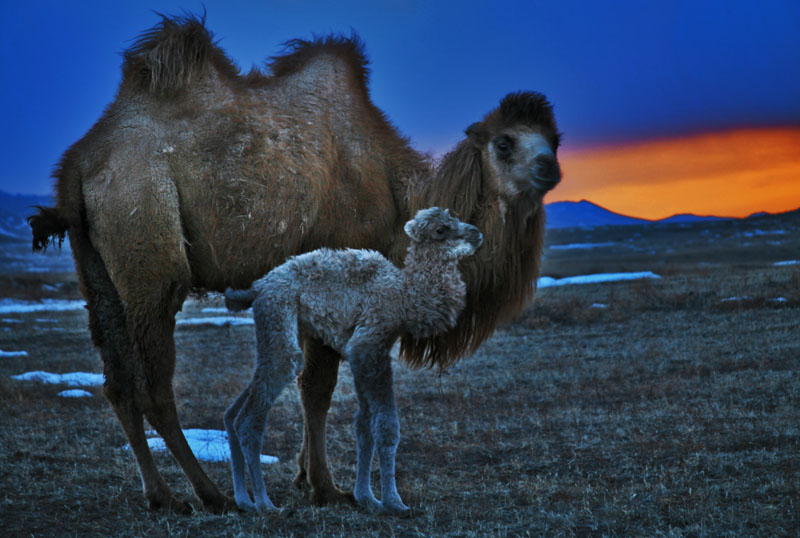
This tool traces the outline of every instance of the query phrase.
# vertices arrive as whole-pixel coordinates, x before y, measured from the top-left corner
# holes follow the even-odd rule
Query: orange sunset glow
[[[548,202],[585,199],[622,214],[649,219],[660,219],[679,213],[741,217],[760,211],[779,212],[800,208],[800,128],[752,128],[594,148],[566,150],[559,153],[565,180],[548,196]]]

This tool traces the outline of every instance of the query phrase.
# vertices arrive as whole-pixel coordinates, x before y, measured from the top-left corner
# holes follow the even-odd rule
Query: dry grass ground
[[[270,495],[277,504],[292,509],[288,515],[167,515],[146,510],[136,467],[120,428],[99,387],[92,398],[66,399],[55,397],[62,387],[14,381],[10,376],[27,370],[102,371],[88,336],[85,312],[0,314],[0,350],[28,350],[28,357],[0,357],[0,527],[4,536],[794,536],[800,528],[800,265],[772,266],[772,261],[800,258],[800,228],[795,221],[770,223],[784,234],[766,234],[765,224],[649,228],[641,227],[551,233],[549,243],[610,242],[618,244],[600,249],[549,250],[544,272],[557,276],[616,270],[653,270],[664,276],[657,280],[540,289],[535,305],[501,329],[476,354],[444,373],[396,368],[396,388],[403,436],[398,453],[398,488],[415,513],[410,519],[380,518],[350,507],[315,508],[291,485],[301,436],[300,407],[295,389],[286,390],[271,414],[263,452],[280,457],[280,464],[264,467]],[[196,326],[176,330],[179,354],[176,390],[183,427],[222,429],[222,413],[249,378],[254,346],[252,327]],[[356,465],[352,423],[356,406],[348,370],[344,364],[329,423],[329,454],[335,476],[344,487],[352,487]],[[7,297],[75,297],[74,275],[9,275],[0,280],[0,295]],[[169,483],[183,496],[190,497],[189,485],[170,456],[155,456]],[[232,492],[228,464],[203,464],[225,491]],[[191,302],[182,316],[198,315],[203,302]]]

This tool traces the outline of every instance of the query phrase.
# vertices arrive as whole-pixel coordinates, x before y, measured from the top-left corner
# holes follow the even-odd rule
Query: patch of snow
[[[187,318],[179,319],[176,321],[176,325],[186,325],[190,326],[203,325],[232,326],[247,325],[253,325],[255,321],[251,318],[231,316],[218,316],[216,317],[209,317]]]
[[[783,235],[787,234],[787,230],[766,230],[754,229],[756,230],[744,232],[743,234],[745,237],[749,237],[769,235]]]
[[[103,374],[80,372],[75,372],[63,374],[56,374],[43,371],[31,371],[22,374],[11,376],[12,379],[24,381],[35,381],[47,384],[62,384],[75,387],[88,386],[101,386],[104,382],[104,378]]]
[[[3,323],[14,324],[23,322],[23,320],[19,319],[7,318],[3,318],[5,319],[0,319]]]
[[[17,357],[28,356],[28,355],[27,351],[6,351],[0,350],[0,357]]]
[[[547,248],[554,250],[562,250],[585,249],[600,248],[614,246],[618,243],[610,242],[603,243],[577,243],[557,245],[552,245]]]
[[[590,307],[590,308],[595,309],[604,309],[608,308],[608,305],[607,304],[599,303],[593,303]]]
[[[786,266],[800,264],[800,260],[787,260],[785,261],[781,261],[773,263],[773,266]]]
[[[190,447],[195,456],[198,460],[216,462],[225,462],[230,461],[230,449],[227,437],[227,432],[218,430],[191,429],[182,430]],[[157,451],[166,451],[167,449],[163,439],[159,437],[152,437],[147,440],[150,450]],[[278,462],[278,458],[268,455],[261,454],[260,458],[261,464],[272,464]],[[152,431],[148,431],[147,435],[158,435]],[[131,449],[130,445],[125,445],[124,449],[129,450]]]
[[[229,311],[227,308],[223,307],[205,307],[201,309],[202,314],[203,313],[228,313]]]
[[[771,302],[783,303],[788,301],[787,298],[783,297],[777,297],[773,299],[770,299]]]
[[[557,279],[550,277],[540,277],[537,284],[538,288],[578,284],[604,283],[608,282],[625,281],[651,278],[656,279],[662,278],[658,275],[649,271],[643,272],[617,273],[601,273],[597,274],[576,276]]]
[[[78,389],[71,389],[69,390],[65,390],[58,393],[57,396],[64,398],[71,398],[90,397],[94,396],[89,392],[84,390]]]
[[[738,301],[747,300],[751,298],[747,295],[739,297],[733,296],[726,298],[721,299],[720,302],[727,302]]]
[[[85,301],[44,299],[40,302],[18,301],[10,299],[2,299],[0,302],[0,314],[17,313],[46,312],[80,310],[85,308]]]

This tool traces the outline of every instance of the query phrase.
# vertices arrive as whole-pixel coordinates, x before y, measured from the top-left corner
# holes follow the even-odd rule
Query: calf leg
[[[337,380],[340,357],[334,350],[318,341],[309,339],[304,342],[305,352],[305,365],[297,380],[304,412],[304,432],[303,445],[298,457],[299,471],[295,479],[295,485],[300,487],[307,482],[312,486],[311,497],[313,503],[320,506],[330,503],[353,503],[353,495],[340,490],[334,482],[327,462],[326,445],[326,422],[332,396]]]
[[[393,390],[392,375],[390,357],[387,350],[378,346],[361,345],[358,349],[350,348],[348,354],[361,407],[357,421],[358,462],[356,492],[363,500],[367,508],[373,509],[377,508],[384,512],[399,515],[406,515],[411,511],[402,501],[396,488],[395,469],[396,450],[399,443],[399,424]],[[369,476],[374,448],[377,449],[380,469],[381,489],[381,502],[377,503],[369,486]],[[366,431],[369,424],[372,440]],[[369,421],[364,419],[369,415]]]
[[[371,470],[375,449],[375,439],[373,435],[375,415],[371,411],[368,399],[363,391],[358,389],[359,385],[357,383],[357,393],[359,404],[359,409],[357,413],[355,422],[357,447],[357,473],[354,494],[355,500],[361,505],[367,507],[370,511],[377,512],[381,510],[380,502],[375,498],[371,486]]]
[[[256,509],[262,511],[277,509],[268,496],[261,471],[260,456],[267,415],[273,403],[283,389],[296,374],[296,370],[302,360],[302,355],[299,349],[294,357],[279,356],[274,358],[277,364],[266,362],[261,356],[253,380],[223,416],[228,435],[232,456],[232,468],[236,503],[240,508],[246,510]],[[245,479],[245,468],[250,479],[255,499],[254,505],[246,491]]]
[[[238,435],[234,426],[234,421],[236,417],[249,395],[249,386],[237,398],[234,402],[226,411],[224,415],[224,422],[228,436],[228,440],[231,453],[231,464],[234,489],[234,498],[237,505],[240,509],[247,511],[255,511],[256,507],[249,495],[246,486],[245,461]]]

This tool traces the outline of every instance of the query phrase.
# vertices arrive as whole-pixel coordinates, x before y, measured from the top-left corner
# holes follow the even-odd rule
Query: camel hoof
[[[307,477],[306,471],[304,469],[300,469],[294,479],[293,483],[295,488],[299,490],[303,490],[308,486]]]
[[[353,506],[357,505],[355,498],[352,492],[346,492],[336,488],[329,490],[313,490],[310,495],[310,499],[313,504],[318,507],[337,504],[345,504]]]
[[[237,511],[241,511],[241,508],[237,504],[233,498],[223,495],[217,497],[202,499],[204,508],[209,512],[215,514],[220,514]]]
[[[162,511],[179,515],[191,515],[194,511],[193,506],[187,502],[179,499],[170,494],[166,497],[152,497],[148,499],[148,506],[151,511]]]

